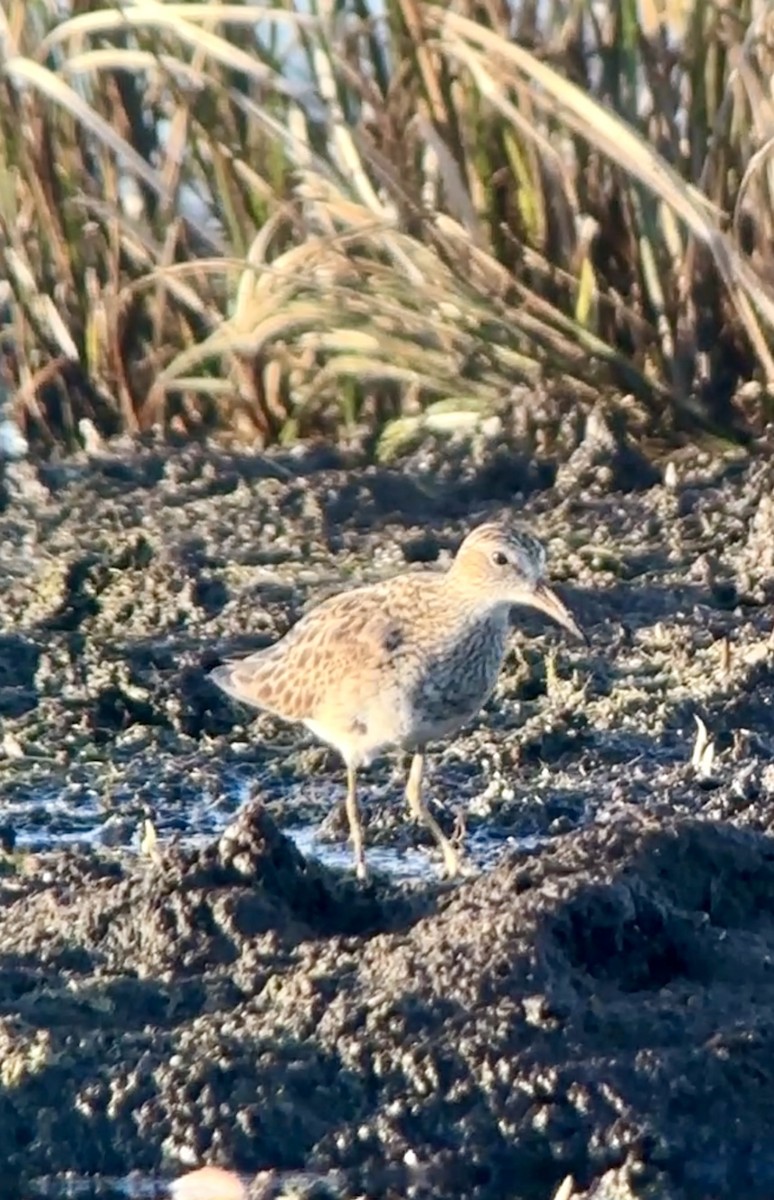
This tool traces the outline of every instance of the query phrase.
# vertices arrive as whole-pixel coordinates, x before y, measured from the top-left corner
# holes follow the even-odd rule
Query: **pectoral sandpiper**
[[[408,573],[333,596],[305,615],[279,642],[244,659],[223,663],[210,676],[230,697],[304,726],[338,751],[346,764],[348,784],[346,806],[358,878],[367,877],[355,773],[391,746],[414,753],[405,790],[410,813],[431,831],[442,852],[447,876],[457,875],[460,865],[459,853],[429,812],[421,791],[426,744],[450,737],[473,719],[495,686],[507,644],[510,607],[522,604],[543,611],[580,639],[585,636],[562,601],[544,581],[545,551],[534,536],[503,521],[481,524],[466,537],[447,573]]]

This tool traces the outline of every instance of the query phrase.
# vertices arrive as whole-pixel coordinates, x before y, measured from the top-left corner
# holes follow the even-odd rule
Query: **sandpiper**
[[[279,642],[244,659],[227,662],[213,670],[210,677],[232,698],[304,726],[340,753],[347,768],[347,812],[358,878],[368,878],[356,786],[356,772],[386,750],[395,746],[413,753],[405,794],[411,814],[431,831],[442,851],[446,874],[451,878],[460,870],[460,856],[426,807],[421,789],[426,744],[450,737],[475,716],[495,686],[506,647],[511,606],[524,605],[543,611],[580,639],[586,639],[570,612],[544,580],[545,551],[530,532],[500,520],[479,525],[466,537],[448,571],[403,574],[330,597],[304,616]]]

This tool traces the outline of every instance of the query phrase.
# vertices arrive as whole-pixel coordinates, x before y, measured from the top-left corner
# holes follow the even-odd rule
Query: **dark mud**
[[[7,1196],[34,1194],[31,1179],[167,1171],[212,1160],[249,1172],[310,1170],[335,1179],[339,1194],[540,1198],[571,1174],[577,1195],[697,1199],[774,1195],[774,980],[774,766],[774,500],[774,469],[764,454],[748,460],[687,452],[657,466],[591,438],[559,471],[500,452],[435,461],[432,447],[395,470],[366,469],[322,451],[269,458],[202,449],[121,448],[97,460],[9,468],[0,523],[5,576],[0,583],[0,1150]],[[327,591],[414,565],[441,563],[473,521],[506,508],[522,514],[548,543],[554,579],[591,634],[591,649],[571,645],[538,617],[521,613],[500,687],[475,728],[436,754],[430,781],[440,820],[503,849],[494,868],[451,889],[422,876],[404,885],[380,876],[368,890],[304,857],[276,828],[325,820],[324,836],[340,840],[341,771],[334,757],[299,732],[234,708],[205,678],[218,659],[269,643]],[[400,850],[423,841],[403,817],[399,765],[385,761],[371,770],[368,841]],[[704,753],[694,753],[699,717],[706,730]],[[242,793],[254,798],[235,816]]]

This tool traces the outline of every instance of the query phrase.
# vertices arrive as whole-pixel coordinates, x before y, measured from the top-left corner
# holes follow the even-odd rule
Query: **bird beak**
[[[539,582],[535,587],[530,597],[531,606],[547,614],[585,644],[589,645],[589,639],[560,598],[546,583]]]

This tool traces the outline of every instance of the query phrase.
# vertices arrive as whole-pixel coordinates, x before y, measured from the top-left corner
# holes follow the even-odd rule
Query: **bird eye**
[[[498,566],[503,566],[507,564],[508,560],[506,554],[499,550],[493,552],[492,558],[493,563]]]

